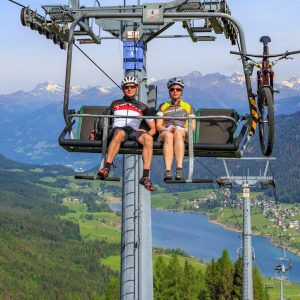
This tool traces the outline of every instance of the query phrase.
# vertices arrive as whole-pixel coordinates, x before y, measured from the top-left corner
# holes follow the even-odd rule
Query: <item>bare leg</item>
[[[118,153],[120,148],[121,143],[124,141],[125,137],[125,131],[121,129],[117,129],[119,130],[116,130],[112,139],[110,143],[109,144],[107,154],[106,162],[111,163],[112,163],[115,157]]]
[[[142,134],[138,139],[138,142],[143,145],[142,155],[143,163],[143,168],[149,170],[151,165],[153,152],[153,137],[148,134],[144,133],[146,134]]]
[[[186,133],[183,131],[181,131],[177,130],[174,134],[174,149],[175,157],[177,165],[177,168],[182,168],[183,164],[184,155],[185,149],[185,144],[184,144]]]
[[[161,134],[160,139],[163,143],[163,154],[165,166],[166,170],[171,170],[174,155],[173,142],[173,138],[174,134],[170,132],[166,131],[165,131]]]

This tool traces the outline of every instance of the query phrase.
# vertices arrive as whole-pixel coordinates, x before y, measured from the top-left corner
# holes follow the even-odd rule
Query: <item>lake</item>
[[[209,261],[213,258],[218,259],[221,255],[223,250],[227,249],[232,259],[235,260],[237,256],[237,252],[242,242],[239,232],[235,232],[224,228],[218,225],[209,222],[206,215],[184,212],[175,212],[152,209],[152,224],[153,246],[167,248],[179,248],[191,255],[202,260]],[[277,259],[282,256],[282,252],[280,248],[273,246],[268,238],[257,236],[253,236],[252,243],[255,253],[255,257],[254,264],[258,265],[262,275],[274,277],[277,273],[273,272],[273,267],[281,262]],[[292,263],[292,271],[288,274],[288,278],[293,281],[300,283],[300,257],[286,250],[286,257],[290,259]],[[119,203],[114,205],[110,205],[112,209],[117,210],[122,209]]]

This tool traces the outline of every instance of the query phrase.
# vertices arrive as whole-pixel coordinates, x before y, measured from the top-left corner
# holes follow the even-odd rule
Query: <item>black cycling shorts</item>
[[[133,128],[129,126],[124,126],[126,127],[118,127],[112,128],[109,130],[108,137],[108,141],[111,141],[117,129],[118,130],[123,130],[125,133],[125,137],[124,141],[134,141],[138,143],[139,143],[138,140],[141,135],[145,133],[146,132],[134,130]]]

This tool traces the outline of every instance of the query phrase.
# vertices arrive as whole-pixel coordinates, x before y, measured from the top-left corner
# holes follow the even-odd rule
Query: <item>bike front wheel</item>
[[[274,120],[274,101],[273,94],[270,87],[261,87],[258,92],[258,101],[259,117],[258,121],[259,129],[259,135],[261,150],[264,156],[269,156],[272,154],[274,142],[274,133],[275,129]]]

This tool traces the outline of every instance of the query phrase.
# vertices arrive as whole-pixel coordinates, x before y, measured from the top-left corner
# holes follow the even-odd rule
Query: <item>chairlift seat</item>
[[[237,137],[236,132],[236,124],[233,120],[216,118],[208,119],[197,119],[197,125],[194,134],[194,156],[213,157],[241,157],[239,149],[239,145],[246,130],[242,131]],[[78,152],[101,153],[102,149],[102,140],[89,140],[90,131],[94,128],[94,123],[98,115],[104,115],[107,108],[106,106],[83,106],[80,110],[80,114],[88,114],[95,115],[95,117],[79,117],[77,136],[75,139],[65,138],[74,124],[70,124],[64,128],[59,138],[59,144],[68,151],[73,152]],[[197,116],[226,116],[234,118],[237,122],[238,116],[235,110],[231,109],[199,109],[196,113]],[[142,154],[142,145],[132,141],[125,141],[121,146],[119,154]],[[163,144],[157,140],[157,135],[154,137],[153,150],[153,155],[163,155]],[[186,145],[186,150],[185,155],[188,155],[188,145]],[[154,116],[155,114],[155,109],[151,109]],[[143,121],[141,125],[144,127],[146,123]]]

